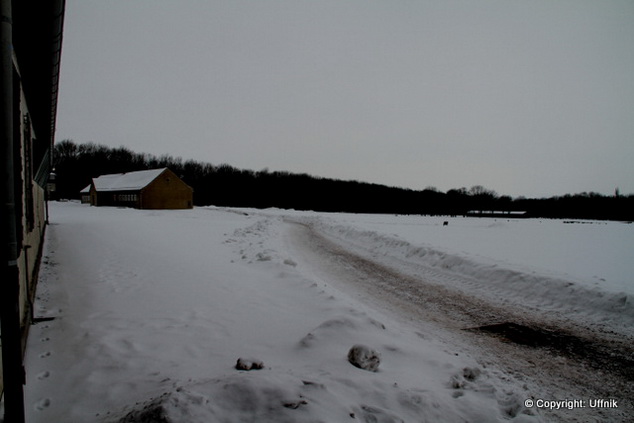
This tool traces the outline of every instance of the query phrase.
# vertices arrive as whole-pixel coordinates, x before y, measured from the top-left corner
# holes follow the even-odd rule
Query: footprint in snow
[[[37,375],[37,379],[42,380],[48,378],[50,376],[50,372],[48,371],[43,371]]]
[[[35,404],[35,407],[36,409],[41,411],[49,407],[51,403],[51,401],[49,398],[46,398],[42,399]]]

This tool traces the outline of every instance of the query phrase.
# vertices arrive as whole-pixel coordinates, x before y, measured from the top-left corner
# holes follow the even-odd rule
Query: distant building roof
[[[506,211],[484,210],[471,210],[466,212],[466,216],[485,217],[527,217],[529,212],[525,211]]]
[[[95,187],[96,191],[102,192],[105,191],[130,191],[139,190],[147,186],[156,178],[168,168],[162,168],[160,169],[155,169],[132,172],[117,174],[113,174],[103,175],[93,179],[93,183]],[[79,192],[83,193],[88,193],[90,190],[90,185]]]

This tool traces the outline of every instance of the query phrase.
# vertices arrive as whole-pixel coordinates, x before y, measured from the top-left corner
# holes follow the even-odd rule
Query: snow
[[[306,227],[360,257],[397,268],[404,274],[416,273],[451,289],[484,299],[496,296],[511,309],[520,309],[530,286],[534,291],[528,305],[543,313],[563,314],[584,325],[608,327],[623,336],[632,336],[633,226],[620,223],[572,225],[560,221],[453,219],[444,228],[442,218],[311,213],[294,211],[203,208],[167,211],[91,207],[72,202],[50,204],[50,218],[37,295],[36,317],[49,318],[31,327],[26,355],[26,409],[28,422],[317,422],[411,422],[537,422],[563,416],[524,406],[524,399],[546,395],[538,382],[495,366],[481,349],[464,346],[462,331],[453,332],[429,322],[409,322],[403,312],[382,307],[346,281],[345,273],[311,246]],[[381,356],[378,371],[367,371],[349,364],[348,351],[355,345],[364,345]],[[259,365],[249,372],[235,369],[239,359]]]
[[[400,272],[406,272],[406,267],[413,267],[410,273],[428,274],[430,279],[473,295],[493,300],[503,294],[505,301],[523,305],[531,305],[542,312],[551,311],[572,316],[586,324],[603,323],[630,335],[634,326],[634,225],[617,222],[577,222],[573,224],[558,220],[518,220],[470,218],[451,219],[449,226],[442,225],[446,221],[439,217],[360,215],[348,215],[333,219],[320,217],[315,224],[321,233],[328,234],[346,247],[380,262],[384,256],[392,265],[395,259],[400,259]]]
[[[114,191],[137,190],[143,188],[152,182],[157,177],[167,169],[165,168],[158,169],[154,169],[139,171],[117,174],[113,174],[103,175],[93,179],[93,182],[97,191]]]
[[[473,259],[475,261],[498,265],[526,271],[537,270],[541,273],[564,277],[589,287],[598,287],[605,291],[634,293],[631,274],[634,269],[634,225],[619,222],[599,221],[571,221],[551,219],[518,219],[454,218],[407,216],[363,215],[350,215],[343,219],[338,219],[339,222],[353,227],[403,239],[413,244],[436,248],[450,254]],[[442,228],[444,221],[450,224]]]

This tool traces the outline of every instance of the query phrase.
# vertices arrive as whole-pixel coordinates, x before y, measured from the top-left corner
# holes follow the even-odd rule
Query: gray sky
[[[96,143],[159,155],[164,154],[255,170],[266,168],[419,189],[432,185],[441,190],[482,185],[504,195],[538,197],[586,191],[634,193],[634,0],[348,0],[67,0],[56,140]]]

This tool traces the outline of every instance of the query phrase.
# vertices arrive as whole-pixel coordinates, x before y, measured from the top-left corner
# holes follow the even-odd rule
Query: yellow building
[[[162,168],[117,174],[103,175],[92,180],[91,184],[81,191],[82,202],[97,206],[129,207],[143,209],[189,209],[193,207],[193,189],[186,184],[175,174],[167,168]]]

